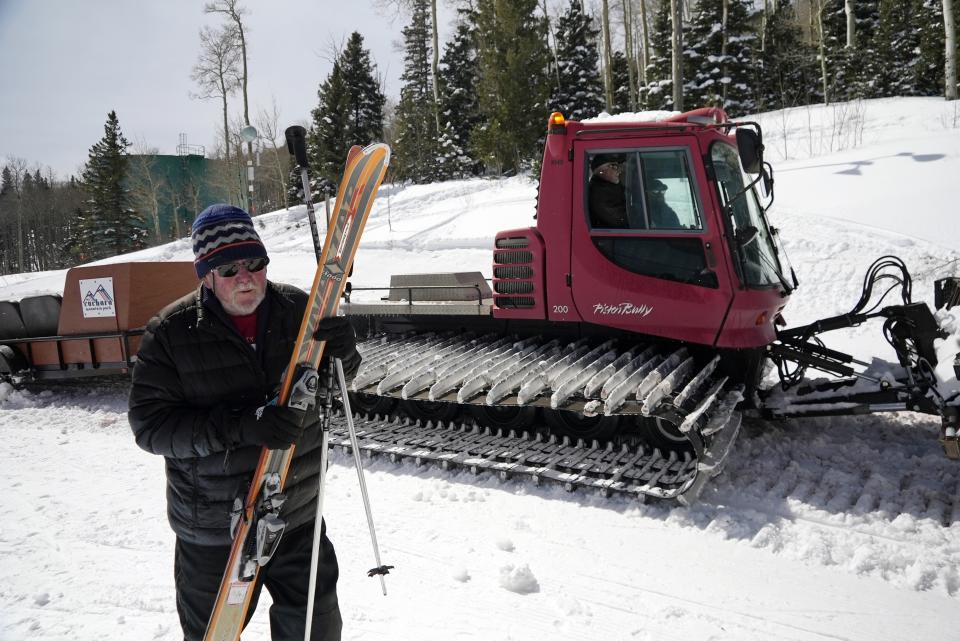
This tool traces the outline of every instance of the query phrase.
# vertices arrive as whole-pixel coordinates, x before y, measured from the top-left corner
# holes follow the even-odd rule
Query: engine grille
[[[506,248],[524,248],[529,246],[529,240],[524,237],[507,237],[496,239],[495,246],[497,249]]]
[[[517,266],[513,267],[494,267],[494,277],[498,279],[527,279],[532,278],[533,274],[532,268],[528,266]]]
[[[493,274],[494,305],[501,310],[527,310],[520,317],[534,317],[529,314],[538,315],[543,306],[544,293],[540,290],[542,281],[543,249],[539,237],[528,235],[536,232],[525,230],[519,233],[513,232],[495,239]]]
[[[533,260],[533,256],[532,252],[526,251],[497,251],[494,256],[495,262],[501,264],[516,264],[529,263]]]
[[[509,294],[523,294],[532,293],[534,288],[533,283],[529,281],[497,281],[494,286],[494,288],[497,293]]]

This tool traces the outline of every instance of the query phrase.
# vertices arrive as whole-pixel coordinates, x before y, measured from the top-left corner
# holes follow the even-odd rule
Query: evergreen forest
[[[389,180],[424,183],[474,176],[501,176],[537,170],[549,113],[559,111],[571,120],[611,113],[721,106],[732,118],[784,108],[890,96],[957,96],[955,25],[960,12],[954,0],[444,0],[444,6],[456,10],[455,24],[437,25],[437,0],[377,0],[396,9],[402,20],[402,80],[396,97],[387,96],[381,73],[359,29],[343,39],[324,78],[316,78],[316,103],[294,107],[307,118],[312,197],[317,201],[334,192],[349,147],[379,141],[390,142],[394,153]],[[0,274],[56,269],[187,236],[191,215],[205,203],[178,196],[150,168],[150,149],[132,149],[116,114],[107,103],[103,137],[91,143],[86,164],[78,176],[58,180],[52,171],[12,156],[0,161]],[[286,152],[278,106],[260,107],[251,119],[247,58],[249,10],[238,0],[220,0],[205,4],[204,11],[222,20],[221,25],[200,30],[200,50],[191,76],[198,89],[196,98],[216,101],[222,112],[217,148],[206,153],[218,168],[207,175],[222,198],[245,207],[257,202],[255,214],[301,203],[301,173]],[[241,133],[256,124],[261,165],[253,182],[245,169],[255,145]],[[159,214],[164,197],[183,213],[165,218]]]

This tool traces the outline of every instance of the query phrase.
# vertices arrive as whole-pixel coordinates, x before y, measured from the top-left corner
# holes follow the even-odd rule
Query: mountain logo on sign
[[[114,302],[113,298],[108,294],[103,285],[100,285],[95,292],[88,291],[84,297],[83,302],[84,307],[96,309],[97,308],[108,308],[113,306]]]

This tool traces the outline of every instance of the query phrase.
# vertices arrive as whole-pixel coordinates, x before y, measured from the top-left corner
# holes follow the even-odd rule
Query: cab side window
[[[686,230],[699,230],[703,228],[702,218],[694,193],[692,179],[685,152],[681,150],[664,150],[640,152],[634,151],[592,154],[589,158],[588,201],[589,221],[592,229],[647,230],[681,231]]]
[[[606,259],[631,272],[660,279],[712,288],[719,286],[716,274],[708,268],[702,237],[689,233],[703,231],[704,223],[686,150],[681,149],[661,149],[657,150],[604,152],[588,155],[587,207],[592,243]]]

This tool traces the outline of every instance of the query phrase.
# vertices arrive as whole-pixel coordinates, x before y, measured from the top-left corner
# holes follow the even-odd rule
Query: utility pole
[[[247,167],[247,210],[251,217],[255,215],[254,189],[255,185],[255,174],[253,148],[253,142],[258,138],[258,133],[255,127],[249,125],[240,130],[240,135],[242,140],[247,143],[247,159],[246,163]]]

